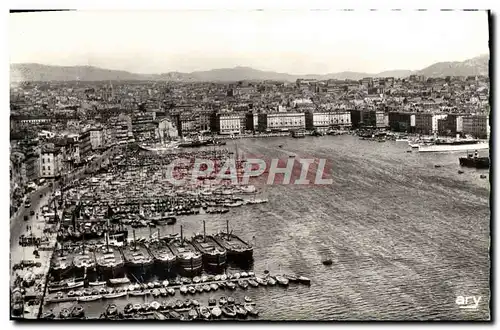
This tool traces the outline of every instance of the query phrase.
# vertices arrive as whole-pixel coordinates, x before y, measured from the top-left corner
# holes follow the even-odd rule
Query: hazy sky
[[[23,13],[10,15],[10,63],[36,63],[58,65],[89,65],[141,73],[158,73],[172,71],[187,72],[239,66],[248,66],[258,69],[299,74],[356,71],[372,73],[395,69],[420,69],[439,61],[459,61],[488,53],[488,22],[486,12],[360,11],[239,11],[143,11]]]

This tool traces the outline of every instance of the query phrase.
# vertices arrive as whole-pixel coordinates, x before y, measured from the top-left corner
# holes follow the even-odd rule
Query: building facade
[[[287,131],[301,129],[305,129],[305,113],[299,112],[289,112],[285,113],[282,112],[278,113],[263,113],[259,114],[258,120],[259,130],[263,132],[264,131]]]

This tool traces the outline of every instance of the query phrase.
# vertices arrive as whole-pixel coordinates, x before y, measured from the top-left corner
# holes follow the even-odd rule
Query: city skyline
[[[137,73],[189,72],[242,66],[259,70],[298,74],[317,74],[350,71],[373,73],[389,70],[418,70],[437,62],[450,61],[461,61],[488,53],[488,19],[487,12],[409,11],[243,11],[88,12],[78,11],[10,14],[10,63],[36,63],[48,65],[73,66],[88,65],[114,70],[121,70]],[[336,34],[327,31],[343,31]],[[186,29],[179,29],[182,23]]]

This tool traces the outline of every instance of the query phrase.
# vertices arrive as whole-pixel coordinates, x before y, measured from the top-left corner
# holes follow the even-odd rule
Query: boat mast
[[[184,245],[183,232],[183,228],[181,224],[180,228],[181,240],[181,244],[182,246]]]
[[[134,248],[134,252],[137,248],[136,239],[135,230],[133,230],[133,234]]]
[[[226,220],[226,224],[227,234],[229,237],[229,220]]]
[[[205,220],[203,220],[203,234],[204,242],[206,242],[206,231],[205,224]]]

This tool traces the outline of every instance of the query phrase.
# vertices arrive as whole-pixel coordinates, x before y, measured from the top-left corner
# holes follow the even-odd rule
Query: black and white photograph
[[[8,16],[9,96],[10,320],[47,322],[132,321],[180,322],[345,321],[491,321],[491,249],[491,140],[490,32],[493,13],[487,10],[262,10],[257,8],[236,10],[11,10]]]

